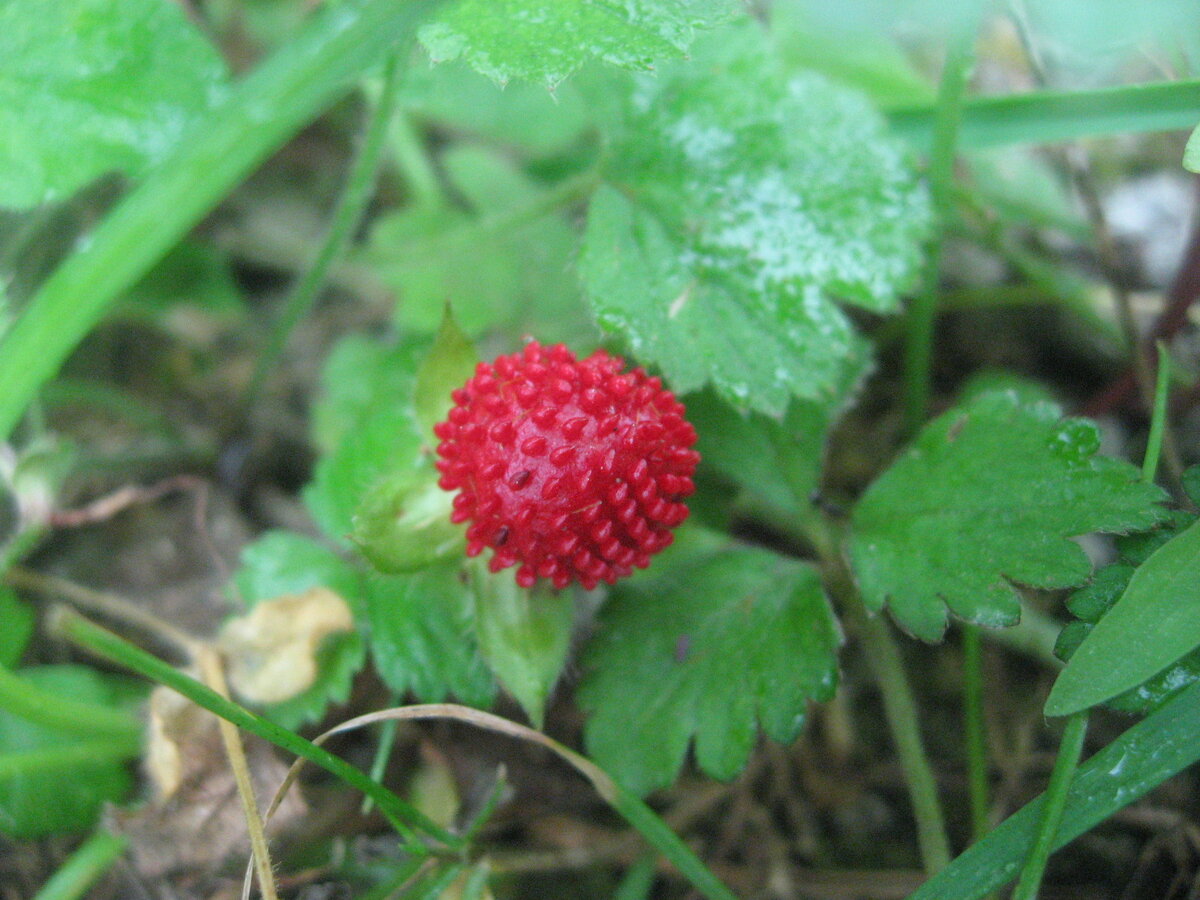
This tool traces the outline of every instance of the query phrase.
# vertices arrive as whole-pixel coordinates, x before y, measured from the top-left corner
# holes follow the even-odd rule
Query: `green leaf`
[[[29,840],[57,833],[85,831],[94,824],[104,803],[122,799],[132,787],[133,780],[125,761],[139,753],[138,742],[117,738],[86,738],[64,733],[31,723],[0,709],[0,832],[14,839]],[[83,666],[64,665],[31,667],[18,673],[37,688],[97,707],[117,707],[125,693],[112,681]]]
[[[591,332],[570,267],[577,240],[561,210],[557,194],[533,181],[497,155],[475,147],[459,146],[446,153],[442,161],[448,180],[469,206],[409,207],[381,218],[376,224],[362,260],[398,291],[397,321],[404,331],[435,332],[448,302],[464,332],[473,337],[498,326],[512,331],[537,330],[540,340],[569,340]]]
[[[1194,172],[1200,172],[1200,125],[1192,131],[1185,148],[1182,163],[1183,167],[1189,171]]]
[[[219,55],[187,19],[180,5],[153,0],[9,0],[0,6],[0,133],[6,136],[0,144],[0,206],[22,208],[44,204],[69,194],[91,179],[113,170],[136,177],[163,156],[198,118],[222,98],[227,77]]]
[[[224,256],[210,245],[186,240],[173,250],[125,295],[115,311],[124,317],[161,321],[178,306],[186,306],[202,310],[212,316],[225,320],[235,319],[244,315],[246,310],[242,295]]]
[[[313,588],[324,587],[341,597],[357,615],[364,609],[366,591],[362,576],[333,552],[310,539],[292,532],[274,531],[265,534],[242,551],[241,564],[233,579],[239,597],[249,609],[261,602],[287,595],[301,594]],[[348,698],[353,677],[363,666],[365,651],[362,637],[353,631],[328,636],[318,651],[317,677],[311,687],[291,699],[271,705],[265,710],[268,716],[284,727],[293,728],[320,718],[331,703],[343,703]]]
[[[467,705],[488,708],[494,697],[495,685],[472,634],[471,600],[459,564],[443,564],[408,576],[373,576],[368,579],[366,620],[376,669],[385,683],[399,694],[412,693],[422,702],[440,702],[452,695]]]
[[[755,25],[744,25],[699,42],[690,63],[666,66],[656,78],[640,77],[625,99],[624,120],[614,136],[608,187],[598,191],[591,204],[580,270],[600,327],[624,336],[637,359],[658,364],[676,391],[689,392],[709,382],[733,404],[780,416],[793,394],[827,403],[834,396],[846,359],[858,354],[860,339],[835,299],[875,311],[891,311],[920,266],[920,243],[930,224],[929,202],[900,149],[887,138],[882,121],[861,97],[811,74],[789,75]]]
[[[320,395],[312,414],[312,434],[314,443],[320,452],[327,454],[336,449],[345,435],[353,432],[378,409],[406,401],[413,396],[416,373],[427,345],[412,340],[396,344],[357,335],[350,335],[339,340],[328,357],[320,379]]]
[[[33,632],[35,618],[32,608],[26,603],[18,598],[10,588],[0,586],[0,666],[12,667],[19,661]]]
[[[1170,666],[1200,645],[1200,521],[1196,522],[1156,551],[1132,576],[1123,595],[1092,629],[1058,677],[1046,703],[1045,712],[1051,716],[1067,715],[1103,702],[1133,688]]]
[[[1057,850],[1200,759],[1200,685],[1193,685],[1164,707],[1150,715],[1082,764],[1072,780],[1062,821],[1053,843]],[[907,900],[977,900],[988,895],[1015,877],[1027,856],[1042,817],[1043,800],[1041,796],[1014,814],[911,894]]]
[[[525,149],[534,154],[545,155],[561,150],[577,140],[590,122],[590,112],[583,98],[571,82],[559,85],[552,94],[540,85],[516,82],[501,87],[462,64],[449,63],[440,65],[414,67],[406,73],[397,99],[405,112],[418,119],[431,121],[443,127],[481,137],[503,145]]]
[[[716,469],[778,515],[802,520],[814,515],[813,494],[819,489],[828,432],[866,372],[867,356],[848,362],[843,385],[837,391],[837,403],[828,403],[799,399],[792,400],[781,420],[756,413],[744,414],[723,402],[710,390],[686,396],[687,414],[699,434],[697,446],[703,465]]]
[[[697,28],[710,27],[729,17],[734,8],[730,0],[632,0],[618,4],[603,0],[460,0],[434,22],[421,28],[418,36],[435,62],[462,58],[476,70],[502,84],[515,77],[540,82],[552,88],[592,57],[623,67],[648,68],[658,58],[681,55],[687,49]]]
[[[545,704],[561,674],[569,648],[574,615],[573,593],[569,591],[522,588],[516,584],[511,572],[490,573],[482,562],[477,560],[469,565],[471,592],[473,597],[475,633],[481,652],[505,689],[519,702],[535,727],[542,728]]]
[[[697,553],[688,549],[686,542],[672,549],[648,573],[617,588],[600,615],[600,629],[584,655],[585,676],[578,696],[590,716],[584,732],[590,753],[619,783],[640,794],[672,783],[694,736],[699,767],[716,778],[730,779],[743,768],[757,738],[758,724],[774,741],[789,742],[799,734],[809,699],[826,700],[834,693],[839,632],[826,600],[818,572],[809,565],[762,550],[740,547]]]
[[[453,403],[450,393],[463,386],[473,373],[479,358],[474,347],[460,329],[449,307],[447,307],[434,342],[418,369],[414,389],[414,403],[416,415],[424,440],[436,444],[432,426],[445,419]]]
[[[877,610],[888,604],[896,621],[921,639],[937,641],[945,629],[948,610],[969,622],[992,627],[1015,624],[1021,612],[1015,583],[1044,589],[1079,585],[1091,572],[1086,554],[1068,538],[1095,532],[1121,532],[1147,529],[1164,517],[1162,490],[1142,482],[1138,470],[1124,461],[1095,456],[1100,441],[1096,426],[1083,419],[1062,420],[1052,404],[1023,404],[1010,392],[984,394],[928,423],[907,452],[871,486],[854,512],[850,553],[853,571],[868,607]]]

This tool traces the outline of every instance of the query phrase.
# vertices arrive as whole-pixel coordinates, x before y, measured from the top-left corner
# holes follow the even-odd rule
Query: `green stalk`
[[[1011,900],[1036,900],[1048,858],[1055,845],[1055,839],[1063,818],[1069,788],[1081,758],[1088,720],[1087,710],[1072,715],[1068,720],[1047,790],[1039,828]]]
[[[37,893],[34,900],[80,900],[85,897],[90,887],[105,874],[123,853],[128,843],[127,839],[104,831],[97,831],[75,851]]]
[[[927,417],[930,402],[932,353],[942,243],[940,229],[951,219],[954,199],[954,163],[964,98],[974,59],[975,17],[952,42],[947,53],[938,94],[928,172],[931,193],[939,230],[929,248],[922,288],[910,305],[907,321],[905,353],[905,412],[908,431],[915,432]]]
[[[1167,404],[1171,374],[1171,366],[1169,353],[1162,341],[1157,341],[1158,364],[1152,418],[1143,462],[1142,477],[1148,483],[1154,482],[1163,444],[1167,417]]]
[[[826,520],[816,519],[810,522],[807,536],[820,556],[826,589],[836,599],[843,614],[852,623],[863,646],[863,654],[881,693],[886,719],[904,777],[915,819],[923,867],[931,876],[949,864],[951,854],[935,778],[921,739],[917,707],[898,647],[884,617],[871,615],[864,605],[842,553],[836,527]]]
[[[349,239],[360,221],[375,186],[381,149],[384,145],[395,100],[400,71],[397,56],[388,57],[384,68],[382,89],[369,113],[361,148],[351,166],[344,189],[339,198],[326,235],[311,265],[295,285],[284,303],[283,309],[258,360],[247,392],[245,406],[252,406],[260,395],[268,375],[276,366],[290,336],[297,324],[309,313],[326,283],[331,267],[341,256]]]
[[[463,840],[439,826],[418,810],[338,757],[328,751],[225,698],[163,661],[68,609],[60,609],[53,623],[54,630],[69,640],[101,657],[131,670],[155,682],[170,688],[205,709],[241,728],[323,768],[373,799],[411,845],[408,849],[419,852],[426,849],[414,840],[413,828],[424,832],[455,852],[463,849]]]
[[[983,685],[981,637],[977,626],[966,625],[963,632],[964,712],[964,725],[968,774],[968,783],[973,839],[978,842],[988,831],[988,767],[985,724],[983,713],[984,689]]]
[[[72,700],[39,688],[0,665],[0,709],[18,717],[55,731],[80,737],[103,739],[109,741],[140,743],[142,732],[141,722],[129,714],[102,706]]]
[[[102,222],[76,252],[50,276],[0,343],[0,440],[7,439],[40,388],[56,372],[69,353],[101,319],[114,299],[133,284],[252,170],[295,133],[407,40],[440,0],[348,0],[317,12],[296,39],[283,47],[236,86],[227,98],[185,134],[176,146]]]
[[[916,704],[903,665],[899,650],[885,620],[859,610],[856,616],[864,652],[882,694],[885,713],[907,787],[917,827],[919,845],[924,869],[931,876],[949,864],[951,855],[934,775],[923,746]]]

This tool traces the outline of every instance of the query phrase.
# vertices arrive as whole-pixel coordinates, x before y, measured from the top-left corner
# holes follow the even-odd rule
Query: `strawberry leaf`
[[[314,588],[327,588],[343,600],[357,613],[363,608],[364,584],[360,574],[331,551],[308,538],[289,532],[276,531],[267,533],[243,550],[241,565],[234,578],[237,593],[247,608],[287,595],[297,595]],[[284,727],[293,728],[320,718],[331,703],[342,703],[347,699],[353,677],[361,668],[366,655],[363,640],[357,632],[342,632],[328,636],[317,651],[317,675],[311,686],[290,699],[268,706],[267,714]]]
[[[228,76],[217,52],[188,21],[180,5],[151,0],[8,0],[0,5],[0,149],[0,207],[24,208],[47,203],[68,195],[88,181],[112,170],[138,176],[178,140],[190,124],[220,98]]]
[[[928,201],[900,148],[886,136],[883,122],[861,97],[811,74],[789,74],[757,26],[746,24],[699,41],[690,62],[665,66],[656,76],[635,78],[614,131],[608,182],[592,200],[580,269],[600,327],[624,336],[638,359],[659,365],[674,389],[687,393],[711,382],[726,399],[741,407],[780,416],[793,395],[824,401],[835,397],[846,357],[856,355],[859,337],[835,299],[875,311],[890,311],[919,268],[921,242],[930,221]]]
[[[668,550],[652,571],[617,588],[600,615],[600,629],[584,655],[585,676],[579,700],[590,714],[585,733],[588,748],[598,763],[629,789],[641,793],[671,784],[694,737],[699,767],[716,778],[729,779],[743,768],[756,741],[759,726],[775,741],[790,742],[800,732],[809,699],[825,700],[834,693],[839,633],[825,598],[818,573],[809,565],[762,550],[740,547],[697,551],[682,545]]]
[[[572,340],[594,334],[570,269],[577,239],[563,213],[547,207],[548,190],[496,154],[475,147],[456,147],[440,159],[447,179],[469,208],[447,205],[412,205],[382,217],[373,227],[369,246],[361,256],[399,295],[396,320],[406,332],[435,332],[449,303],[463,332],[474,336],[501,325],[516,332],[536,330],[541,339]]]
[[[728,17],[733,8],[732,0],[630,0],[618,3],[607,0],[459,0],[434,22],[420,29],[419,37],[433,59],[440,62],[462,57],[476,70],[502,84],[515,77],[540,82],[551,88],[593,57],[624,67],[649,68],[656,58],[680,55],[688,48],[696,28],[712,26]]]
[[[409,576],[370,576],[368,586],[366,617],[374,663],[381,678],[399,694],[410,692],[423,702],[440,702],[452,695],[463,703],[479,707],[489,707],[495,694],[495,685],[472,634],[472,609],[467,587],[459,566],[442,564]]]
[[[947,609],[967,621],[986,626],[1014,625],[1020,613],[1016,583],[1041,588],[1061,588],[1080,584],[1092,571],[1087,555],[1069,538],[1094,532],[1122,532],[1148,529],[1165,516],[1162,490],[1142,482],[1138,470],[1124,461],[1095,456],[1100,441],[1096,426],[1083,419],[1060,419],[1058,409],[1049,403],[1023,404],[1010,392],[983,394],[927,424],[910,449],[873,484],[854,511],[850,553],[852,566],[867,606],[876,610],[887,604],[896,620],[916,637],[937,641],[946,627]]]

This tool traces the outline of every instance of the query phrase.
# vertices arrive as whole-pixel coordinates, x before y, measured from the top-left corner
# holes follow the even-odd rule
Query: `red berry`
[[[522,352],[477,365],[475,375],[452,395],[454,402],[447,419],[436,426],[441,488],[460,491],[453,501],[452,522],[469,522],[467,555],[476,556],[489,546],[494,551],[488,567],[494,572],[518,563],[517,583],[528,588],[541,576],[561,588],[576,580],[588,589],[628,575],[673,541],[672,530],[689,515],[683,499],[694,491],[692,477],[699,459],[694,428],[684,418],[684,405],[639,367],[622,375],[623,360],[600,350],[580,361],[563,345],[544,347],[531,341]]]

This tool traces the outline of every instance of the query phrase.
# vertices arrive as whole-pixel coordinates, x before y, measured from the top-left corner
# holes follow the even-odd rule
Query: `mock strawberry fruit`
[[[699,459],[694,428],[684,419],[684,406],[655,378],[638,368],[622,375],[623,361],[600,350],[580,361],[563,345],[544,347],[532,341],[520,353],[498,357],[493,364],[481,363],[465,386],[453,392],[449,418],[436,426],[441,488],[459,491],[453,502],[453,522],[471,522],[466,532],[468,556],[479,555],[486,546],[494,551],[488,567],[494,572],[517,564],[517,583],[527,588],[543,577],[560,589],[575,580],[588,589],[627,576],[672,542],[672,530],[689,515],[683,499],[694,491],[692,477]]]

